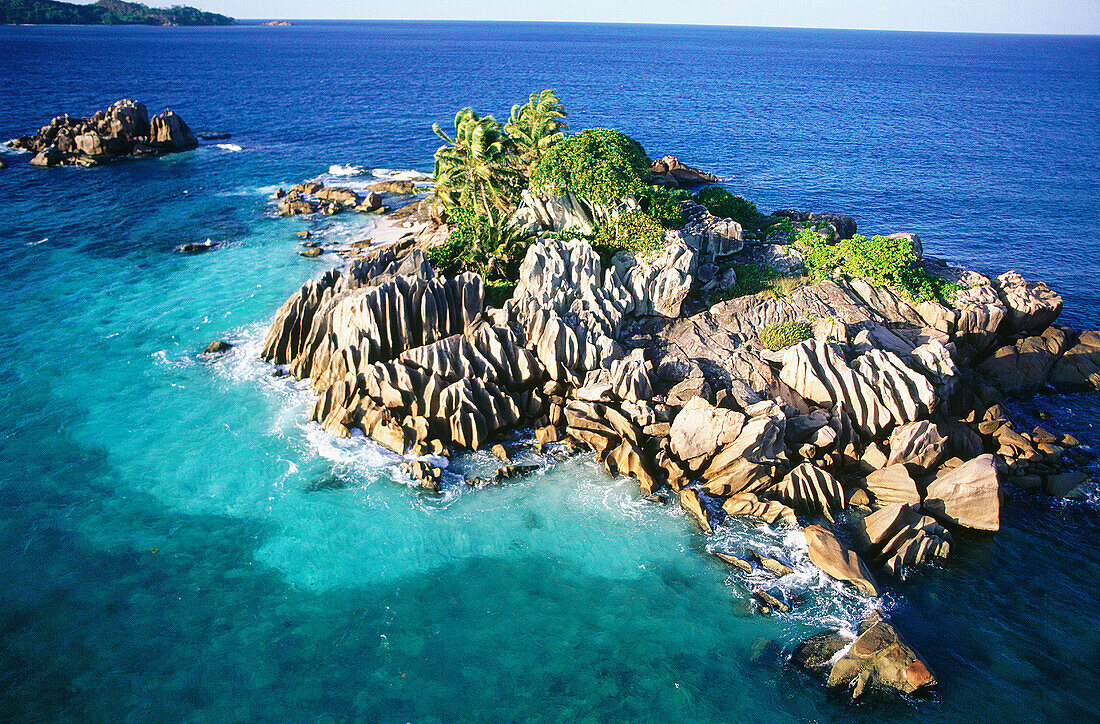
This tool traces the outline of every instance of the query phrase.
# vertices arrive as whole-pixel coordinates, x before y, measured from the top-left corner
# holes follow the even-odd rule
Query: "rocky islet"
[[[1054,327],[1063,302],[1056,293],[1011,271],[994,279],[923,258],[924,269],[963,286],[950,303],[914,302],[889,287],[837,276],[799,287],[786,297],[744,296],[711,305],[699,304],[700,268],[733,259],[785,258],[795,274],[801,262],[788,250],[744,234],[741,225],[686,202],[684,228],[668,233],[662,253],[645,261],[624,250],[605,263],[587,240],[550,233],[597,224],[599,211],[577,197],[526,194],[515,218],[542,236],[527,249],[513,296],[497,308],[486,303],[484,285],[476,273],[438,278],[423,252],[446,237],[446,228],[417,205],[410,213],[419,226],[401,244],[356,250],[348,264],[305,284],[280,308],[264,340],[263,358],[308,381],[318,396],[311,417],[334,436],[366,435],[397,454],[422,458],[405,462],[406,472],[429,491],[447,483],[422,457],[487,447],[510,430],[533,428],[537,443],[591,450],[611,474],[634,477],[646,497],[677,502],[706,534],[733,516],[802,529],[810,559],[825,574],[872,598],[882,591],[878,576],[910,576],[926,563],[947,560],[955,545],[951,530],[997,531],[1003,497],[1037,490],[1065,496],[1086,481],[1089,457],[1074,441],[1042,431],[1017,431],[1001,402],[1049,383],[1064,389],[1097,388],[1097,334]],[[828,685],[858,700],[869,692],[910,694],[935,684],[931,671],[877,612],[862,623],[854,640],[834,631],[800,646],[791,660],[809,670],[826,669]],[[768,324],[808,322],[814,336],[780,351],[765,349],[758,336]],[[829,225],[837,236],[855,234],[855,221],[848,215],[779,211],[797,226]],[[368,199],[322,198],[323,185],[299,189],[302,213],[327,213],[324,202],[358,210]],[[744,557],[715,551],[741,571],[765,570],[782,577],[785,564],[750,551]],[[783,612],[790,607],[772,592],[753,590],[762,610]],[[490,479],[470,478],[475,487],[531,471],[527,466],[506,466]],[[807,647],[831,653],[823,659],[806,655]],[[919,239],[903,235],[919,251]]]
[[[8,142],[9,147],[33,153],[30,164],[43,167],[63,165],[94,166],[122,157],[148,157],[190,150],[197,147],[198,140],[184,120],[170,108],[150,118],[145,104],[126,99],[114,103],[105,111],[101,110],[88,117],[75,117],[67,114],[55,117],[33,135],[20,136]]]

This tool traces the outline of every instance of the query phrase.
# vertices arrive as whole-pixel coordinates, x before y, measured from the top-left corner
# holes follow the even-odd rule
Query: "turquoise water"
[[[610,478],[583,456],[507,486],[430,497],[400,481],[393,456],[363,441],[334,441],[306,422],[311,396],[255,359],[267,319],[292,290],[333,262],[300,258],[295,233],[311,222],[270,218],[267,197],[275,187],[328,173],[330,164],[425,170],[435,144],[426,128],[465,102],[504,107],[553,79],[545,64],[497,62],[516,48],[578,61],[554,69],[577,128],[610,124],[636,133],[654,153],[670,150],[722,174],[765,206],[803,205],[849,211],[874,229],[908,222],[935,252],[1054,280],[1075,323],[1096,327],[1096,257],[1090,226],[1097,213],[1096,41],[683,28],[660,30],[673,41],[740,60],[703,69],[674,55],[656,64],[671,81],[652,83],[652,64],[630,59],[654,37],[648,28],[346,24],[303,26],[278,36],[253,28],[203,30],[0,28],[0,136],[33,130],[57,111],[88,112],[126,95],[178,110],[197,130],[231,130],[234,139],[174,157],[93,169],[31,169],[16,155],[0,176],[0,326],[3,330],[0,466],[0,710],[10,720],[359,720],[934,721],[1096,718],[1100,635],[1090,619],[1100,602],[1097,497],[1081,503],[1027,497],[1010,501],[1001,534],[967,536],[949,565],[891,585],[882,599],[905,636],[925,655],[943,686],[930,701],[845,708],[785,664],[784,651],[823,626],[851,624],[870,605],[814,574],[795,537],[739,524],[707,539],[675,508],[644,502],[632,482]],[[753,614],[744,585],[705,550],[719,544],[738,552],[746,542],[787,557],[799,571],[787,587],[802,600],[790,616]],[[1100,409],[1096,395],[1048,396],[1021,411],[1049,410],[1058,426],[1094,444]],[[314,224],[322,238],[360,238],[371,222],[336,218]],[[675,89],[686,105],[673,118],[639,112],[644,99]],[[926,81],[958,72],[957,59],[967,59],[950,105]],[[867,112],[871,100],[910,108],[903,125]],[[195,357],[212,339],[235,341],[232,353],[212,362]],[[210,238],[220,247],[199,257],[174,254],[175,245]],[[930,112],[936,103],[972,114],[961,124]],[[93,83],[76,71],[95,59],[107,71]],[[807,108],[807,96],[830,98],[828,113]],[[290,68],[310,67],[310,81],[288,82]],[[981,125],[988,154],[967,143]],[[834,80],[838,68],[879,69]],[[727,126],[733,116],[744,130],[739,143]],[[478,455],[455,468],[490,466]],[[777,69],[746,79],[746,68]]]

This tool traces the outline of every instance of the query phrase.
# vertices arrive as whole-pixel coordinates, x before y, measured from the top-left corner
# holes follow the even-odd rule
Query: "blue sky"
[[[538,3],[513,0],[467,0],[463,2],[434,0],[206,0],[172,0],[240,18],[543,20],[705,24],[981,32],[1100,34],[1100,0],[649,0],[544,0]]]

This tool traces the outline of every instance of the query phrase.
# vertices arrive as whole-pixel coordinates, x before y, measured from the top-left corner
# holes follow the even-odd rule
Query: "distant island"
[[[95,3],[86,5],[48,0],[0,0],[0,24],[62,24],[85,25],[142,25],[165,26],[220,26],[236,24],[235,19],[224,15],[202,11],[190,6],[173,6],[169,8],[153,8],[143,4],[116,0],[99,0]]]
[[[272,20],[260,24],[263,26],[286,27],[292,26],[291,22],[284,20]]]

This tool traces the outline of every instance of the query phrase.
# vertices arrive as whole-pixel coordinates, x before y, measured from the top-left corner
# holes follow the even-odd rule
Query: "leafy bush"
[[[665,228],[653,218],[642,211],[632,211],[621,215],[617,221],[600,227],[592,239],[592,245],[600,253],[602,258],[606,255],[605,263],[616,252],[622,250],[632,251],[639,260],[647,261],[657,256],[664,247]]]
[[[914,301],[950,301],[959,289],[958,285],[929,274],[922,268],[909,240],[905,238],[891,238],[876,236],[870,239],[858,235],[833,243],[811,229],[803,229],[797,235],[796,242],[807,254],[805,262],[817,279],[826,278],[837,272],[851,278],[861,278],[875,284],[891,286]]]
[[[639,197],[648,190],[644,180],[649,174],[650,161],[643,147],[635,140],[617,131],[597,128],[583,131],[565,138],[547,151],[531,173],[531,189],[543,189],[559,194],[569,191],[592,201],[608,203],[629,197]]]
[[[458,208],[449,213],[449,222],[452,227],[446,242],[428,251],[428,258],[434,270],[449,277],[465,271],[473,271],[480,274],[487,288],[493,286],[514,285],[520,265],[534,237],[527,231],[508,225],[503,219],[477,214],[466,209]]]
[[[761,343],[765,348],[773,350],[780,350],[813,337],[813,331],[811,325],[804,322],[780,322],[767,325],[759,331],[758,336]]]
[[[447,276],[453,276],[464,271],[477,269],[479,260],[476,251],[482,237],[487,236],[490,219],[463,208],[455,208],[449,212],[448,221],[452,228],[446,242],[429,250],[428,258],[435,272]]]
[[[721,218],[729,218],[739,222],[745,231],[755,231],[760,228],[761,216],[754,203],[740,196],[735,196],[726,189],[720,186],[708,186],[698,191],[694,196],[694,200],[705,207],[714,215]]]
[[[663,228],[673,230],[681,228],[684,223],[684,215],[678,205],[683,201],[692,198],[687,192],[677,189],[670,189],[654,186],[648,190],[645,199],[645,212],[661,224]]]

